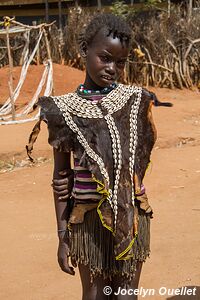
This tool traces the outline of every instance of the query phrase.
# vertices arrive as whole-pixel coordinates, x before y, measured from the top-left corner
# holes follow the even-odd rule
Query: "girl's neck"
[[[93,90],[94,91],[102,89],[102,87],[101,87],[96,84],[90,79],[90,81],[86,75],[86,78],[83,84],[85,89],[89,90]]]
[[[95,91],[99,91],[103,90],[107,87],[110,87],[108,86],[103,86],[103,87],[98,85],[98,84],[95,83],[90,76],[86,70],[86,75],[84,83],[83,82],[84,89],[89,90],[91,90],[95,92]],[[113,83],[114,85],[114,82]]]

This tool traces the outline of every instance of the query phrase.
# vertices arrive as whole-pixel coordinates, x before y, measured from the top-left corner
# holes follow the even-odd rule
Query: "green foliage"
[[[112,13],[116,15],[125,17],[127,15],[128,11],[128,5],[124,3],[126,2],[123,1],[115,1],[113,5],[112,5],[110,9]]]
[[[163,2],[162,0],[147,0],[147,4],[152,5],[156,5]]]
[[[149,7],[153,7],[152,8],[162,3],[166,2],[168,1],[162,0],[146,0],[146,1],[145,5]]]

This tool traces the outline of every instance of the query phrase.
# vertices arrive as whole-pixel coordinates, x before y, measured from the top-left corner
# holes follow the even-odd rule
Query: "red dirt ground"
[[[171,108],[159,107],[153,108],[153,113],[158,133],[158,139],[152,155],[152,163],[145,179],[145,183],[150,201],[154,209],[154,218],[152,222],[151,257],[144,265],[139,287],[155,289],[155,295],[139,298],[154,300],[160,299],[183,300],[200,300],[200,203],[199,199],[200,165],[200,93],[184,90],[152,89],[161,101],[170,101],[175,105]],[[0,299],[7,300],[60,300],[64,299],[75,300],[81,300],[81,287],[78,272],[72,277],[60,271],[56,259],[57,241],[53,199],[50,185],[52,176],[52,160],[30,167],[16,168],[9,172],[0,173],[1,200],[0,221],[1,242],[0,259],[1,270],[0,275],[1,288],[0,293]],[[24,148],[34,122],[21,125],[12,125],[0,126],[0,163],[7,161],[12,166],[13,161],[26,161],[26,156]],[[84,78],[83,72],[64,66],[54,65],[55,94],[61,94],[74,89]],[[23,103],[28,101],[33,94],[42,72],[43,66],[32,66],[18,102],[19,106]],[[198,296],[159,296],[159,287],[179,288],[184,286],[196,286],[198,291]],[[51,158],[51,149],[47,142],[47,131],[44,125],[35,147],[34,156]],[[0,103],[4,102],[8,94],[7,80],[8,76],[8,69],[3,67],[0,71]],[[20,68],[14,68],[15,83],[19,77]]]

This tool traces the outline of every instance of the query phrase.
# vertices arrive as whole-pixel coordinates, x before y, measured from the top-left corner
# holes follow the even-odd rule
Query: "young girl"
[[[41,108],[41,117],[31,136],[30,142],[27,148],[30,154],[41,119],[47,123],[49,132],[49,143],[53,146],[54,154],[54,173],[53,177],[55,206],[56,212],[59,242],[58,251],[58,261],[62,270],[71,275],[75,274],[74,267],[78,266],[83,288],[83,300],[126,299],[138,299],[134,292],[138,285],[142,264],[150,252],[150,219],[152,215],[152,211],[147,199],[142,181],[150,159],[150,155],[155,139],[155,130],[152,119],[151,112],[152,98],[149,92],[139,87],[118,84],[117,81],[121,76],[128,56],[131,43],[131,30],[122,18],[109,14],[101,14],[94,18],[87,27],[79,40],[80,52],[86,63],[86,75],[84,83],[79,86],[75,92],[56,97],[40,97],[38,104]],[[120,291],[123,287],[127,289],[126,295]],[[73,171],[71,164],[74,160]]]

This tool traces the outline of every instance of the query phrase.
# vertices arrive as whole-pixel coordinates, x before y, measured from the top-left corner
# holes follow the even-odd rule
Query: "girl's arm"
[[[67,201],[71,195],[71,191],[73,187],[73,172],[70,167],[70,153],[58,152],[55,148],[54,151],[54,165],[53,182],[52,186],[53,186],[56,214],[57,222],[57,228],[58,230],[62,230],[66,229],[67,223]],[[64,180],[63,176],[65,176]],[[56,185],[59,184],[59,186]]]
[[[69,174],[71,173],[65,180],[64,188],[65,192],[65,196],[60,196],[60,192],[54,190],[54,198],[57,224],[59,243],[57,257],[58,255],[58,262],[60,266],[63,271],[69,274],[74,275],[75,273],[73,268],[69,266],[69,234],[67,228],[67,220],[68,216],[67,205],[68,198],[70,197],[70,193],[73,186],[73,174],[70,168],[70,153],[59,152],[54,148],[54,165],[53,182],[53,186],[57,183],[55,182],[62,180],[63,177],[62,172],[63,170],[67,170],[66,173]],[[61,190],[63,190],[63,186],[61,184]]]

